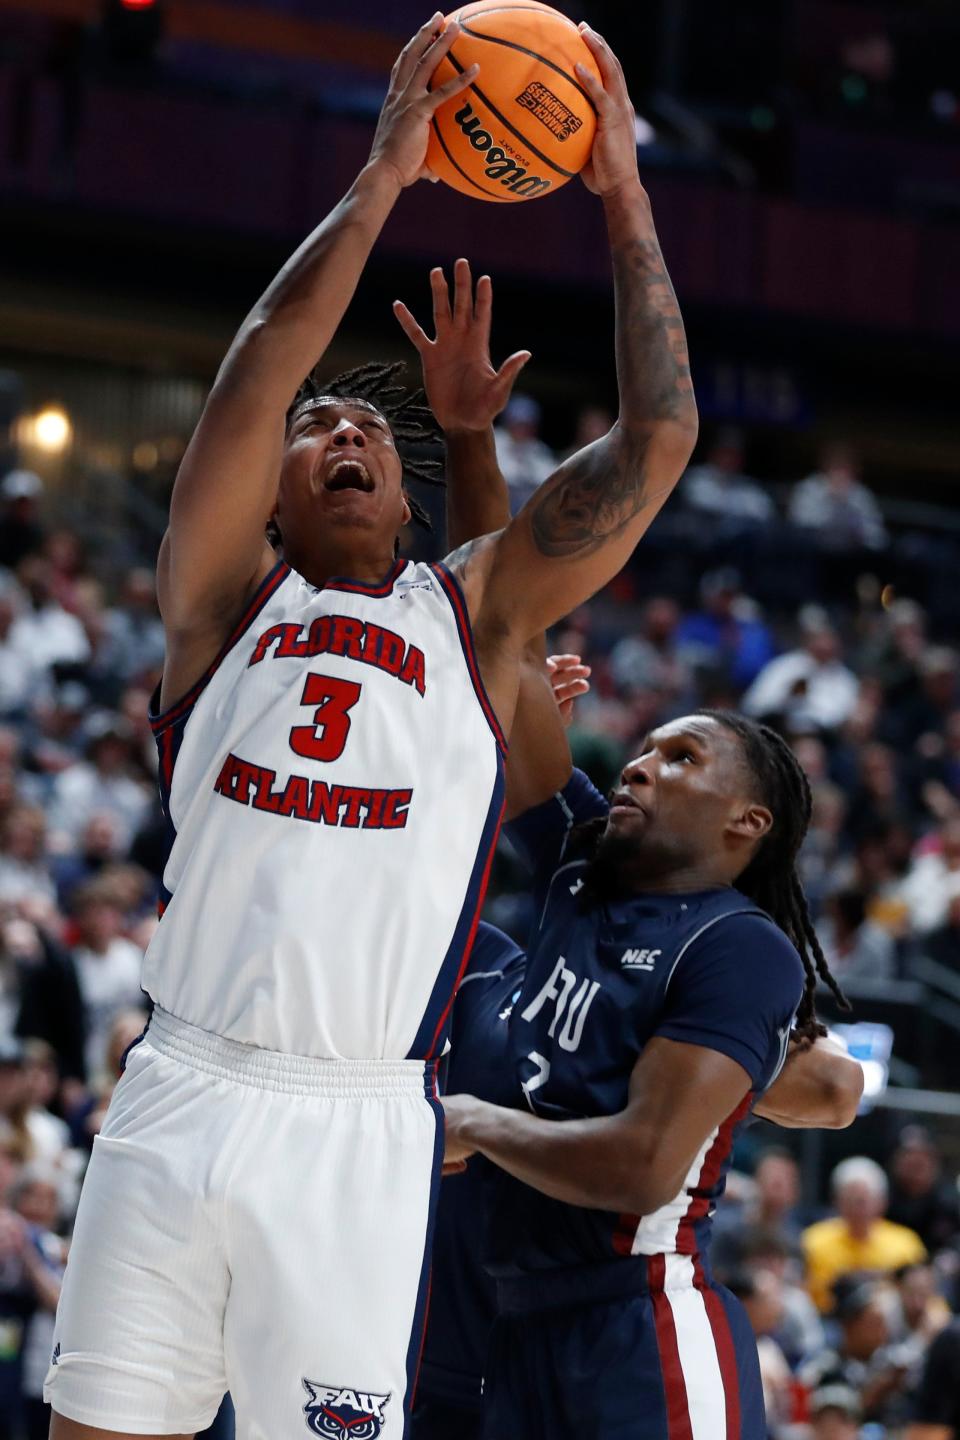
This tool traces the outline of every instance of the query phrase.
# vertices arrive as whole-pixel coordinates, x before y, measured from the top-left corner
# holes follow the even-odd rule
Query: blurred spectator
[[[11,585],[0,590],[0,718],[22,718],[45,681],[45,671],[28,647],[24,645],[22,639],[18,641],[15,626],[16,618],[22,608],[18,593]]]
[[[103,812],[111,814],[117,826],[118,843],[126,852],[151,805],[151,793],[141,778],[137,778],[130,729],[123,720],[109,713],[104,713],[91,720],[88,726],[89,739],[85,759],[63,770],[55,779],[51,807],[51,823],[63,848],[75,849],[81,832],[94,813]]]
[[[783,1306],[780,1280],[772,1272],[761,1269],[729,1276],[725,1286],[741,1301],[756,1339],[767,1424],[774,1432],[781,1423],[789,1418],[791,1406],[791,1372],[783,1353],[773,1336],[782,1320]]]
[[[802,1236],[810,1293],[822,1313],[832,1309],[834,1282],[849,1274],[890,1273],[901,1266],[925,1259],[926,1251],[918,1235],[910,1229],[884,1218],[888,1197],[887,1177],[879,1165],[865,1157],[851,1157],[837,1166],[831,1178],[831,1192],[837,1214],[807,1228]]]
[[[812,728],[830,732],[842,726],[852,713],[859,690],[857,676],[843,663],[840,638],[823,610],[811,605],[800,613],[802,647],[769,661],[742,698],[742,709],[749,715],[794,731]]]
[[[148,1017],[146,1008],[134,1008],[121,1011],[114,1016],[108,1033],[103,1064],[90,1089],[78,1097],[77,1103],[70,1108],[68,1120],[74,1145],[87,1151],[91,1148],[95,1137],[99,1132],[115,1087],[122,1073],[124,1058],[129,1048],[143,1034]]]
[[[949,903],[944,921],[940,926],[929,932],[924,941],[923,951],[930,959],[949,969],[960,970],[960,896],[954,896]]]
[[[569,448],[562,454],[561,459],[566,460],[587,446],[603,438],[613,427],[617,419],[610,410],[601,405],[586,405],[578,412],[573,441]]]
[[[906,1431],[906,1440],[956,1440],[960,1435],[960,1320],[956,1319],[933,1340],[927,1353],[918,1388],[912,1399],[911,1409],[913,1422]]]
[[[823,1322],[809,1294],[796,1280],[801,1270],[797,1258],[798,1246],[790,1244],[779,1229],[763,1226],[749,1229],[743,1237],[740,1261],[749,1274],[759,1269],[773,1274],[780,1282],[781,1315],[773,1335],[792,1369],[821,1351],[826,1343]]]
[[[875,834],[883,828],[902,823],[909,828],[914,814],[910,793],[901,775],[896,754],[890,747],[876,742],[870,742],[860,748],[857,782],[851,801],[848,824],[851,834],[858,837],[871,833]]]
[[[27,470],[19,469],[8,473],[0,484],[0,566],[13,571],[25,557],[39,552],[43,542],[44,530],[39,518],[38,503],[43,490],[43,484],[39,476]]]
[[[774,519],[775,511],[772,499],[759,483],[744,473],[744,458],[742,437],[737,430],[727,429],[720,432],[707,454],[705,461],[688,469],[681,483],[681,495],[690,508],[712,518],[719,533],[733,534],[742,529],[766,525]]]
[[[792,492],[788,514],[791,521],[802,529],[814,531],[817,545],[829,550],[882,549],[887,545],[887,537],[879,507],[872,493],[859,479],[859,465],[853,451],[846,445],[832,445],[823,450],[821,468],[799,483]]]
[[[862,1433],[860,1427],[861,1412],[857,1392],[844,1384],[825,1386],[814,1392],[809,1401],[810,1424],[808,1432],[802,1440],[858,1440]]]
[[[943,926],[946,921],[952,901],[960,897],[960,814],[940,826],[937,848],[927,850],[916,859],[905,880],[904,893],[909,907],[911,924],[918,934],[925,935]]]
[[[749,685],[773,656],[775,648],[770,629],[757,617],[756,606],[743,594],[739,573],[729,567],[704,574],[700,587],[702,609],[685,617],[677,631],[676,646],[679,657],[695,670],[722,676],[739,691]]]
[[[827,896],[822,917],[817,924],[817,933],[831,970],[842,985],[866,981],[875,983],[896,977],[897,953],[895,940],[889,932],[868,917],[865,896],[859,889],[845,888]]]
[[[509,490],[511,514],[516,514],[539,487],[557,468],[557,459],[554,453],[539,437],[541,410],[537,401],[525,394],[514,394],[508,404],[495,431],[497,459]]]
[[[119,1011],[139,1006],[143,999],[140,980],[143,956],[139,948],[121,934],[123,916],[113,897],[99,884],[93,883],[75,895],[73,907],[80,941],[72,950],[87,1021],[86,1063],[88,1075],[95,1076],[101,1073],[106,1062],[108,1040],[112,1024]]]
[[[9,1212],[0,1211],[0,1228],[6,1222],[16,1264],[22,1303],[18,1365],[26,1440],[41,1440],[50,1424],[50,1412],[42,1404],[42,1386],[52,1348],[55,1315],[66,1258],[64,1245],[54,1232],[58,1216],[58,1193],[55,1175],[46,1166],[31,1164],[24,1167],[11,1186],[9,1193]]]
[[[52,592],[52,572],[48,561],[40,555],[28,555],[17,567],[17,578],[26,596],[27,605],[15,619],[10,630],[11,643],[32,655],[36,663],[44,668],[81,666],[90,658],[90,647],[85,631],[79,619],[64,609],[55,599]]]
[[[679,707],[684,706],[693,693],[693,681],[690,669],[677,653],[677,633],[682,614],[674,600],[660,596],[649,599],[643,608],[638,629],[617,642],[610,654],[610,668],[617,685],[628,696],[638,691],[651,691],[656,693],[664,703]]]
[[[826,894],[836,882],[835,869],[841,854],[847,809],[847,799],[842,789],[829,781],[815,782],[811,783],[812,797],[812,812],[810,825],[799,857],[799,870],[812,915],[816,920],[823,905]],[[795,744],[794,749],[800,759],[799,747]]]
[[[813,1391],[836,1385],[846,1386],[856,1394],[863,1418],[882,1421],[893,1412],[906,1386],[908,1365],[902,1350],[891,1346],[889,1324],[882,1294],[877,1283],[860,1275],[838,1280],[833,1313],[840,1329],[836,1347],[824,1351],[801,1368],[800,1379]]]
[[[74,853],[55,858],[53,868],[60,906],[67,912],[71,907],[71,900],[75,890],[100,876],[107,867],[119,860],[124,853],[119,826],[115,815],[106,811],[97,811],[89,818],[80,835],[77,849]]]
[[[921,1126],[911,1125],[904,1129],[889,1164],[890,1186],[887,1214],[889,1219],[916,1232],[929,1252],[933,1253],[951,1244],[960,1234],[960,1199],[956,1184],[944,1178],[940,1153],[929,1132]]]
[[[936,1276],[933,1266],[928,1263],[918,1263],[903,1267],[895,1273],[896,1290],[892,1305],[888,1312],[892,1340],[900,1347],[903,1355],[911,1358],[909,1379],[911,1386],[919,1381],[921,1364],[929,1344],[951,1320],[950,1308],[936,1289]]]
[[[46,842],[47,824],[45,812],[40,807],[21,805],[11,810],[0,827],[0,901],[20,901],[31,898],[48,904],[55,901],[56,891],[46,857]]]
[[[144,673],[161,669],[164,655],[164,637],[162,621],[158,611],[155,579],[152,571],[145,568],[136,568],[126,573],[120,602],[105,613],[102,643],[97,654],[95,668],[98,673],[125,684]]]
[[[50,590],[53,598],[65,609],[77,615],[81,607],[78,584],[86,568],[82,544],[76,533],[72,530],[58,529],[48,535],[43,546],[43,554],[49,565],[50,573]]]
[[[0,1039],[16,1034],[46,1040],[55,1051],[61,1076],[79,1080],[85,1076],[84,1059],[86,1024],[76,968],[71,957],[47,934],[22,916],[8,916],[0,921]]]
[[[26,1122],[31,1144],[31,1158],[55,1167],[60,1166],[70,1143],[69,1128],[63,1120],[51,1113],[50,1107],[56,1100],[59,1088],[59,1077],[55,1051],[47,1042],[33,1038],[23,1042],[23,1078],[26,1103]]]

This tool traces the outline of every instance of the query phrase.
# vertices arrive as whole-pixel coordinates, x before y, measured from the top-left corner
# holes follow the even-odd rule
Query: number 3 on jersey
[[[362,686],[358,683],[313,673],[306,677],[301,704],[315,707],[312,725],[297,726],[290,730],[290,747],[299,755],[322,762],[334,761],[343,753],[351,726],[350,711],[360,698]]]

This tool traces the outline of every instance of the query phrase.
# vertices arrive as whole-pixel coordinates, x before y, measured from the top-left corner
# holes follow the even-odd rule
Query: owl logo
[[[355,1389],[312,1382],[304,1378],[302,1382],[309,1397],[304,1409],[307,1426],[313,1434],[331,1440],[375,1440],[380,1435],[384,1422],[384,1410],[391,1394],[376,1394]]]

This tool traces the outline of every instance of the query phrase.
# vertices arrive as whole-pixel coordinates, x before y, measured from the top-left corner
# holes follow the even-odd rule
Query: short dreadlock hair
[[[445,486],[443,460],[426,458],[411,452],[419,449],[443,446],[442,434],[420,388],[410,393],[398,380],[405,367],[404,362],[371,362],[346,371],[329,379],[318,378],[317,367],[303,381],[287,412],[286,423],[288,429],[296,417],[325,397],[358,402],[377,410],[388,423],[401,458],[404,480],[414,479],[436,486]],[[406,497],[414,520],[428,531],[433,530],[430,518],[423,506],[408,493]]]
[[[795,1033],[801,1041],[810,1042],[827,1031],[816,1017],[815,996],[818,978],[829,988],[843,1011],[852,1009],[831,971],[815,931],[795,864],[812,816],[812,797],[808,779],[788,742],[769,726],[753,721],[733,711],[702,709],[695,714],[715,721],[739,739],[744,761],[755,783],[758,798],[772,813],[772,826],[759,843],[748,865],[735,880],[735,887],[771,917],[796,947],[805,971],[804,991],[795,1021]],[[594,854],[606,822],[593,822],[581,827],[580,854],[587,858]]]

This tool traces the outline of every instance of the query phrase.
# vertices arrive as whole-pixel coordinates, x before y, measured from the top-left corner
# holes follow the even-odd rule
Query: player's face
[[[749,800],[745,793],[744,774],[737,737],[711,717],[692,716],[676,720],[652,732],[643,745],[641,753],[623,769],[620,788],[613,794],[607,833],[623,844],[634,842],[638,851],[656,855],[661,864],[674,859],[678,867],[694,865],[701,860],[715,857],[726,844],[731,824],[741,815]]]
[[[277,518],[282,535],[302,537],[317,527],[344,527],[383,532],[385,544],[391,542],[410,517],[402,486],[402,466],[388,423],[376,409],[363,403],[327,398],[300,412],[290,425],[286,439],[277,504]]]

